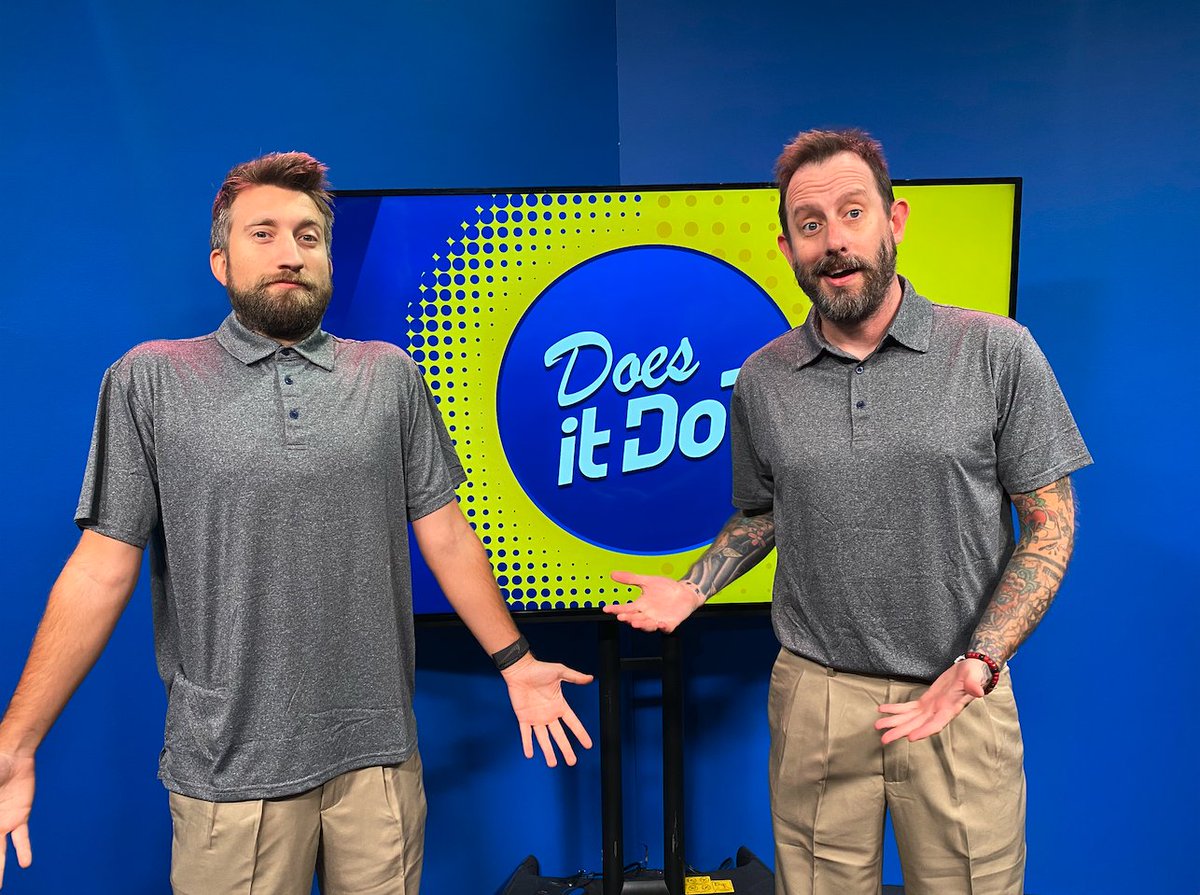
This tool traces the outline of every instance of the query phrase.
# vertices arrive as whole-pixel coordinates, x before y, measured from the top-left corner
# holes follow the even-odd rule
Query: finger
[[[524,755],[527,759],[531,759],[534,754],[532,740],[531,728],[529,724],[521,723],[520,730]]]
[[[623,601],[611,602],[601,607],[602,611],[620,616],[620,614],[632,611],[639,611],[639,597],[634,599]]]
[[[548,732],[545,725],[540,725],[535,728],[535,734],[546,761],[548,767],[552,768],[557,766],[557,757],[551,744]]]
[[[624,622],[630,622],[643,614],[641,609],[637,604],[637,600],[632,603],[621,604],[612,610],[612,614],[616,615],[618,620]]]
[[[934,719],[919,727],[907,735],[908,742],[916,742],[934,735],[938,733],[945,727],[946,721],[938,720]]]
[[[12,831],[11,837],[16,853],[19,865],[24,868],[29,867],[32,861],[32,853],[28,827],[27,823],[19,826]],[[0,877],[2,877],[2,864],[0,864]]]
[[[882,717],[875,721],[873,725],[876,730],[881,730],[893,728],[910,720],[910,716],[903,714],[889,715]]]
[[[949,713],[939,712],[926,719],[907,734],[907,739],[911,742],[916,742],[939,733],[953,718],[956,713]]]
[[[888,744],[904,737],[917,728],[925,719],[921,717],[917,717],[906,721],[888,730],[881,738],[883,744]]]
[[[557,719],[550,726],[550,731],[562,754],[565,761],[568,766],[574,766],[576,763],[576,756],[570,742],[562,725]]]
[[[592,740],[583,725],[573,711],[568,707],[562,716],[562,720],[577,740],[584,748],[589,749],[592,747]]]
[[[878,706],[878,711],[883,713],[894,714],[898,714],[912,710],[919,706],[918,701],[910,701],[910,702],[891,704],[882,704]]]

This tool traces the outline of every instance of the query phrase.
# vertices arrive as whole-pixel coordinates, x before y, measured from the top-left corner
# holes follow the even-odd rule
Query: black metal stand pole
[[[624,884],[622,779],[620,717],[620,662],[617,620],[599,622],[600,680],[600,722],[602,837],[603,841],[602,874],[603,895],[620,895]]]
[[[679,634],[671,633],[662,635],[662,699],[664,851],[664,877],[669,895],[683,895],[685,867],[683,801],[683,698],[681,648]]]
[[[603,852],[602,863],[602,895],[621,895],[625,888],[623,848],[623,788],[621,755],[620,686],[622,669],[657,669],[662,679],[664,853],[664,880],[657,886],[664,886],[669,895],[683,895],[685,874],[683,815],[683,709],[681,645],[677,634],[662,635],[662,658],[621,658],[619,646],[619,623],[614,620],[599,623],[601,796]]]

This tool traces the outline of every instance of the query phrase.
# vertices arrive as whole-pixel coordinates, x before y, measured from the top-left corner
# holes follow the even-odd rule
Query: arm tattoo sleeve
[[[997,587],[975,631],[970,648],[990,655],[999,662],[1006,662],[1042,619],[1062,582],[1074,545],[1075,501],[1069,478],[1065,477],[1031,493],[1012,495],[1020,526],[1020,538]]]
[[[707,551],[697,560],[683,580],[692,584],[707,599],[762,560],[775,547],[775,533],[773,511],[750,516],[738,512],[729,519]]]

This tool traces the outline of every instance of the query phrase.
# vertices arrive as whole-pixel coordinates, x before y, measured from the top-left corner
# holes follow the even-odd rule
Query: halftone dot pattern
[[[652,574],[682,575],[702,550],[667,556],[634,556],[612,551],[581,541],[546,518],[520,487],[506,460],[495,420],[496,389],[505,348],[523,314],[547,286],[568,271],[591,258],[624,247],[672,244],[730,261],[769,292],[794,324],[808,311],[777,249],[776,191],[760,188],[740,190],[499,193],[482,198],[471,216],[445,237],[445,250],[434,254],[420,285],[420,299],[409,306],[410,349],[440,407],[466,470],[467,481],[459,490],[465,514],[483,541],[505,598],[514,608],[545,609],[600,605],[630,598],[631,592],[599,570],[621,569]],[[717,601],[768,600],[774,568],[773,557],[718,597]],[[780,283],[791,286],[784,297],[774,294]]]

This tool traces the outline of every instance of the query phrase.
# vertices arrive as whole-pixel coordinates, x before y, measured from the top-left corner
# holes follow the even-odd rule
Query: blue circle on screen
[[[785,317],[765,291],[740,270],[710,255],[678,247],[655,245],[625,248],[590,258],[553,281],[529,306],[506,347],[498,381],[497,410],[499,432],[508,463],[527,496],[558,526],[593,545],[628,554],[672,554],[708,544],[732,512],[728,414],[733,379],[745,358],[789,327]]]

